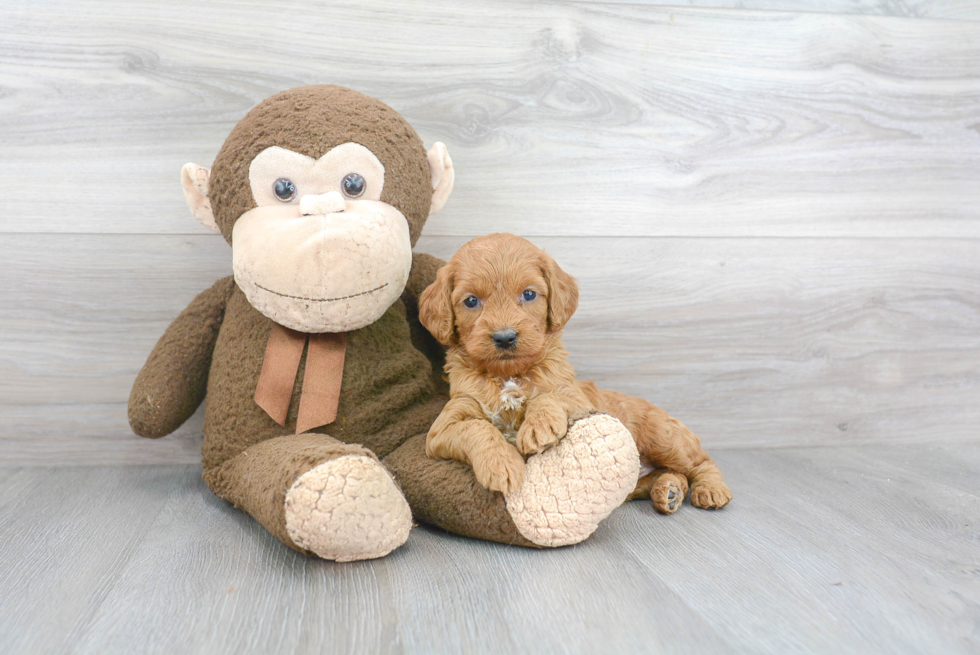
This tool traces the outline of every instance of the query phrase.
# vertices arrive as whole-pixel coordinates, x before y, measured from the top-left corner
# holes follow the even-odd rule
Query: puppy
[[[472,240],[463,245],[419,298],[419,319],[435,338],[448,347],[446,368],[451,398],[427,434],[426,452],[429,457],[465,461],[473,467],[477,480],[489,489],[507,493],[517,490],[524,479],[525,457],[557,444],[573,421],[595,412],[611,413],[631,431],[641,456],[641,476],[631,498],[650,497],[658,511],[669,514],[677,511],[690,486],[692,505],[703,508],[722,508],[732,497],[720,471],[701,447],[698,438],[685,426],[645,400],[598,388],[591,382],[577,381],[560,339],[563,327],[578,307],[578,284],[547,255],[524,238],[499,232]]]

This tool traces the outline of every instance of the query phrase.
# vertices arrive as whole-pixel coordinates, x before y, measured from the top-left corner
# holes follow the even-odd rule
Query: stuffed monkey
[[[415,518],[467,536],[526,546],[556,546],[580,542],[635,488],[639,459],[630,434],[616,420],[602,414],[577,421],[560,445],[529,459],[524,487],[506,496],[480,486],[466,463],[428,459],[424,452],[426,432],[446,402],[442,350],[418,323],[417,297],[433,281],[442,261],[412,251],[428,216],[443,207],[453,187],[454,168],[443,143],[426,151],[414,130],[397,112],[379,101],[341,86],[307,86],[279,93],[256,106],[232,130],[210,170],[188,163],[182,170],[182,187],[192,214],[232,245],[233,273],[196,297],[162,335],[134,383],[129,403],[129,423],[138,435],[157,439],[179,428],[207,396],[203,452],[204,479],[215,494],[247,512],[291,549],[341,562],[384,556],[406,541]]]

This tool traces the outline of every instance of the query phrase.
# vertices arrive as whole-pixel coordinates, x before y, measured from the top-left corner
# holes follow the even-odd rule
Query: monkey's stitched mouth
[[[333,298],[312,298],[301,296],[280,293],[265,287],[255,282],[256,287],[278,296],[315,302],[331,302],[349,299],[369,294],[387,287],[389,283],[385,283],[373,289],[345,296]]]

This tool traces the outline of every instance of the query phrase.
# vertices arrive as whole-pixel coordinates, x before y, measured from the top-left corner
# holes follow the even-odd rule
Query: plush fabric
[[[287,546],[320,557],[344,561],[383,556],[406,540],[413,517],[470,536],[526,546],[567,544],[588,537],[605,514],[595,511],[593,499],[574,496],[599,490],[575,480],[598,476],[627,494],[636,483],[635,471],[616,465],[621,456],[609,457],[611,428],[582,429],[583,443],[551,455],[547,465],[531,466],[533,489],[566,494],[571,501],[567,520],[538,511],[554,503],[522,498],[520,507],[478,484],[470,468],[457,462],[433,460],[425,457],[425,435],[447,400],[443,349],[418,322],[418,296],[434,281],[443,262],[431,256],[413,253],[406,277],[389,276],[395,292],[373,321],[353,329],[308,331],[346,335],[335,420],[296,435],[303,384],[325,387],[327,372],[309,384],[306,378],[308,344],[287,369],[296,371],[290,394],[289,376],[277,376],[275,421],[254,399],[277,314],[253,304],[234,278],[225,278],[197,297],[164,333],[135,382],[128,409],[134,432],[156,438],[175,430],[207,396],[203,452],[204,479],[215,494],[249,513]],[[444,204],[455,178],[450,158],[440,143],[427,152],[405,119],[381,102],[342,87],[313,86],[280,93],[257,106],[231,131],[209,175],[193,165],[185,166],[184,189],[193,214],[212,212],[215,224],[236,252],[235,223],[248,210],[274,208],[267,198],[257,205],[249,180],[249,165],[258,154],[277,146],[316,160],[340,144],[355,143],[370,150],[385,169],[380,199],[360,202],[383,204],[407,223],[408,239],[413,246],[431,209]],[[325,214],[284,218],[341,232],[360,201],[348,199]],[[349,240],[363,266],[372,268],[391,253],[383,248],[370,256],[373,240]],[[292,261],[306,251],[279,253],[286,280]],[[306,284],[305,268],[296,264],[291,284]],[[257,235],[254,242],[274,249],[275,242]],[[609,495],[604,486],[598,504],[606,511]],[[302,313],[307,297],[291,307]],[[319,212],[319,199],[311,199],[310,208]],[[340,276],[330,284],[343,284],[346,276]],[[311,342],[299,334],[296,344]],[[280,400],[289,402],[281,414]]]
[[[227,301],[236,287],[230,276],[218,281],[209,289],[199,294],[170,325],[158,342],[138,375],[131,391],[128,408],[129,422],[135,433],[143,437],[158,438],[173,432],[194,413],[205,397],[213,350],[224,315]]]
[[[506,495],[507,510],[521,534],[539,545],[553,547],[577,543],[594,531],[600,522],[624,502],[630,491],[621,484],[622,477],[636,478],[639,470],[639,454],[632,436],[617,418],[601,414],[574,422],[557,446],[528,460],[524,486]]]
[[[189,162],[182,168],[181,181],[185,199],[191,212],[205,227],[216,233],[221,232],[214,219],[208,196],[210,170]]]
[[[245,510],[285,544],[296,550],[304,550],[291,538],[287,529],[285,507],[286,493],[302,474],[336,458],[353,455],[373,458],[374,454],[361,446],[346,444],[326,435],[305,434],[264,440],[217,466],[205,468],[204,479],[216,495]]]
[[[388,469],[395,475],[418,521],[432,524],[460,535],[515,545],[534,547],[537,545],[522,535],[507,510],[504,496],[498,492],[492,492],[478,483],[470,466],[461,462],[428,458],[424,452],[427,427],[424,431],[412,438],[383,460]]]
[[[273,193],[273,184],[279,177],[284,177],[295,183],[300,201],[309,190],[335,185],[339,189],[339,182],[345,174],[356,171],[365,178],[365,189],[358,199],[369,200],[381,200],[385,169],[376,156],[363,146],[355,143],[346,143],[333,148],[320,158],[316,159],[276,146],[268,148],[257,155],[249,167],[249,182],[253,197],[260,201],[278,202]],[[341,201],[339,192],[334,192]]]
[[[386,555],[406,541],[412,525],[411,510],[389,472],[375,459],[362,455],[345,455],[320,464],[304,473],[295,481],[285,497],[286,526],[289,536],[299,547],[327,559],[342,561],[377,558]],[[374,544],[372,548],[364,549],[364,543]]]
[[[639,454],[631,435],[617,419],[604,413],[575,421],[558,446],[528,460],[525,482],[519,490],[505,495],[489,490],[478,483],[471,467],[459,461],[430,459],[425,454],[425,434],[415,436],[383,460],[399,482],[417,519],[465,536],[530,547],[555,547],[577,543],[588,537],[609,514],[623,503],[632,489],[633,484],[623,484],[623,480],[636,480],[639,464]]]
[[[426,356],[432,366],[432,385],[437,395],[448,396],[448,382],[444,373],[445,359],[445,348],[419,321],[418,299],[427,286],[422,282],[435,280],[438,270],[446,263],[431,255],[423,253],[414,253],[412,267],[408,282],[401,298],[406,309],[406,315],[409,325],[412,343],[415,348]]]
[[[231,227],[239,216],[256,206],[248,187],[248,176],[240,174],[260,152],[269,147],[278,146],[318,159],[336,146],[350,142],[363,145],[375,154],[384,167],[386,180],[397,180],[397,184],[386,184],[381,201],[399,208],[409,221],[412,246],[418,240],[432,203],[432,176],[421,139],[400,115],[384,103],[351,89],[330,85],[314,85],[289,90],[270,97],[251,110],[233,129],[220,150],[212,168],[209,193],[216,223],[230,242]],[[421,150],[422,158],[415,156]]]
[[[345,204],[347,209],[331,216],[329,229],[319,220],[301,218],[295,207],[295,216],[285,215],[281,206],[261,206],[240,217],[233,229],[233,267],[236,283],[245,293],[251,305],[278,323],[295,330],[315,333],[357,330],[373,322],[400,296],[411,268],[412,254],[406,218],[396,209],[377,201],[353,200]]]
[[[382,458],[411,436],[427,429],[442,407],[433,396],[431,363],[413,347],[403,304],[398,300],[378,321],[364,328],[348,333],[341,392],[336,420],[328,425],[315,428],[314,432],[330,435],[344,442],[362,444]],[[205,423],[204,468],[218,465],[258,442],[294,433],[306,362],[305,352],[301,360],[285,425],[280,426],[254,402],[254,395],[272,322],[249,305],[243,293],[236,287],[230,298],[221,332],[215,345],[208,388],[208,403]]]

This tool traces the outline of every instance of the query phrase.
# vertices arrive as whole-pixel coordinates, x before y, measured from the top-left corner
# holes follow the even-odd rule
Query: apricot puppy
[[[524,458],[558,443],[571,423],[596,411],[612,414],[631,431],[641,456],[641,476],[630,499],[649,496],[657,510],[667,514],[677,511],[690,486],[692,504],[704,508],[722,508],[732,497],[720,471],[701,447],[698,438],[685,426],[645,400],[598,388],[591,382],[578,382],[560,340],[562,329],[577,307],[579,290],[574,279],[557,266],[553,259],[528,241],[513,234],[499,233],[473,239],[462,246],[419,299],[420,321],[448,350],[446,368],[450,386],[450,399],[428,433],[426,450],[429,457],[465,461],[473,467],[477,480],[490,489],[507,493],[519,489],[524,477]]]

